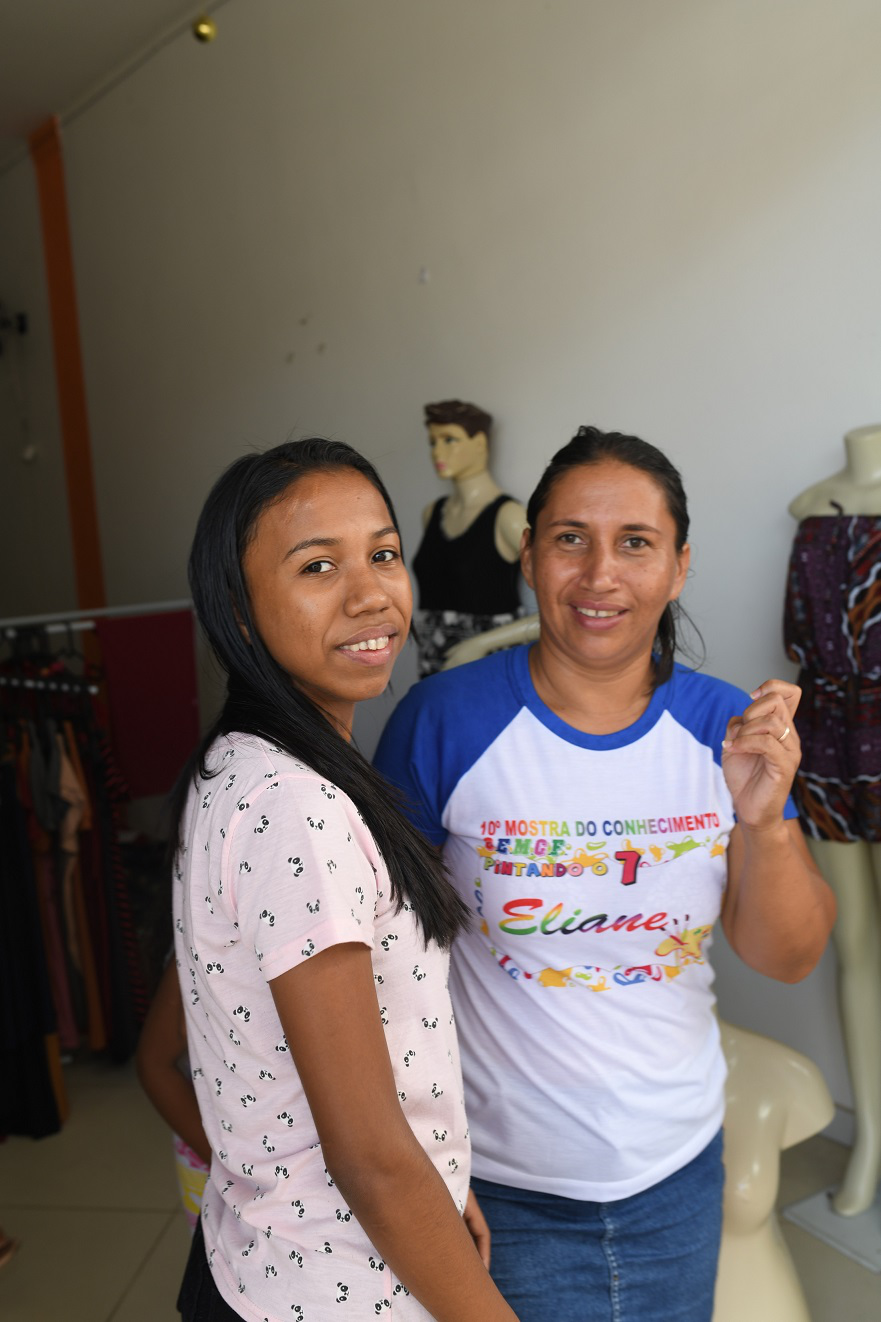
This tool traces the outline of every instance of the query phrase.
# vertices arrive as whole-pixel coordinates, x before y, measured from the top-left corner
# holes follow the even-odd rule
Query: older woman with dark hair
[[[799,759],[796,686],[772,678],[748,694],[675,662],[677,601],[689,567],[687,503],[678,472],[660,451],[637,438],[585,428],[551,460],[529,503],[520,563],[539,604],[540,640],[435,676],[410,690],[384,732],[375,763],[406,792],[414,820],[438,847],[474,921],[453,946],[451,989],[460,1034],[477,1192],[493,1233],[493,1276],[523,1322],[620,1322],[650,1318],[710,1322],[721,1219],[724,1062],[716,1023],[708,951],[719,918],[733,948],[753,968],[787,982],[805,977],[825,947],[835,903],[805,848],[788,794]]]

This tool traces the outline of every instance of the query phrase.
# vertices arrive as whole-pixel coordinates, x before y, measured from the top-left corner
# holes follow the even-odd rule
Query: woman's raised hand
[[[743,713],[729,721],[722,750],[722,770],[733,799],[738,821],[745,827],[762,828],[780,823],[784,805],[800,760],[800,743],[794,721],[801,694],[799,686],[779,679],[770,679],[750,694],[752,701]]]

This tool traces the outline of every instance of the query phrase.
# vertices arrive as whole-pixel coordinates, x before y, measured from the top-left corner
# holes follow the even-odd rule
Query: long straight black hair
[[[661,490],[676,529],[675,544],[677,552],[681,552],[687,542],[690,522],[686,497],[680,474],[668,458],[657,447],[635,436],[614,432],[604,432],[592,426],[581,426],[573,439],[551,458],[528,502],[527,517],[530,539],[534,536],[536,522],[556,482],[570,470],[611,460],[631,467],[647,474]],[[659,620],[653,652],[655,661],[653,688],[664,683],[672,676],[676,649],[684,650],[676,629],[680,618],[686,619],[703,647],[699,632],[677,600],[667,604]]]
[[[301,761],[346,793],[360,812],[387,866],[394,902],[411,904],[425,939],[448,947],[465,921],[467,910],[450,883],[438,854],[401,812],[396,791],[340,733],[327,715],[299,690],[268,650],[256,629],[242,563],[262,512],[282,498],[291,485],[309,473],[352,470],[364,476],[382,496],[396,531],[399,525],[388,492],[371,463],[343,442],[312,438],[241,457],[222,474],[208,496],[198,522],[189,561],[189,581],[196,613],[214,654],[227,676],[227,697],[220,714],[186,765],[172,796],[173,842],[178,843],[186,800],[196,777],[213,775],[204,759],[217,737],[234,732],[256,735]]]

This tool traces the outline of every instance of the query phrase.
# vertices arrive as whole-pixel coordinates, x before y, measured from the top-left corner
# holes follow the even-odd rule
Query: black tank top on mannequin
[[[481,512],[473,522],[460,536],[449,538],[441,528],[442,514],[447,498],[443,497],[436,502],[412,564],[419,591],[419,607],[424,610],[448,610],[480,615],[489,615],[517,612],[519,605],[518,586],[519,562],[509,563],[499,553],[495,544],[495,524],[499,508],[513,498],[503,494]]]

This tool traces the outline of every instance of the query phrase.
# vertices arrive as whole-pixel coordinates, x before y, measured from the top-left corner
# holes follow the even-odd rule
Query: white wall
[[[180,597],[193,520],[210,481],[242,449],[317,430],[360,445],[386,473],[412,551],[421,507],[441,488],[428,466],[420,406],[450,394],[476,399],[498,415],[495,473],[508,490],[526,497],[548,456],[584,421],[634,431],[661,445],[683,469],[693,508],[693,577],[685,600],[707,640],[707,669],[750,688],[771,673],[791,674],[779,637],[790,523],[785,506],[798,491],[840,465],[842,431],[881,418],[879,359],[881,82],[876,72],[881,6],[868,0],[490,0],[371,0],[231,0],[218,14],[219,38],[206,48],[183,36],[65,129],[65,148],[108,593],[112,602]],[[723,1013],[807,1049],[824,1068],[840,1103],[850,1100],[834,1009],[833,956],[795,990],[757,979],[722,953],[719,980]],[[377,720],[361,727],[369,745]]]

